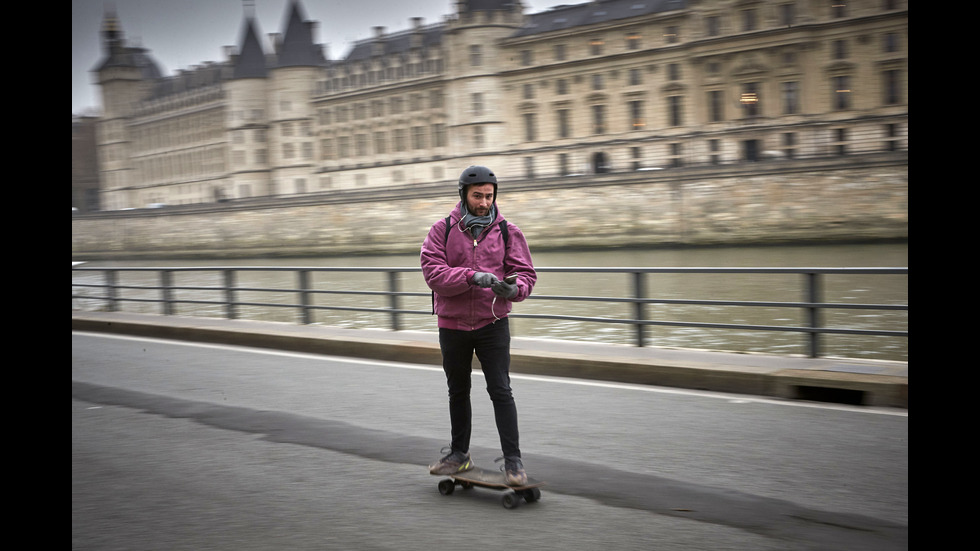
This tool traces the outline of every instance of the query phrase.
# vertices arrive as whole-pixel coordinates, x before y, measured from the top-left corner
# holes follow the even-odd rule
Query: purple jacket
[[[511,310],[512,302],[522,301],[530,295],[537,279],[526,240],[519,228],[509,223],[506,251],[499,224],[504,218],[497,207],[497,219],[475,240],[468,231],[459,231],[461,203],[450,214],[450,230],[446,238],[446,219],[440,219],[430,229],[421,249],[421,267],[426,283],[434,293],[434,310],[438,317],[438,327],[461,330],[475,330],[505,317]],[[495,295],[491,289],[478,287],[470,280],[476,272],[492,272],[498,279],[517,274],[518,295],[509,300]]]

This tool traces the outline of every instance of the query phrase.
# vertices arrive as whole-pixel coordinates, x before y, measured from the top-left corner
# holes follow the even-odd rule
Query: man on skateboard
[[[510,384],[510,335],[508,317],[513,302],[523,301],[529,296],[537,279],[526,240],[520,229],[506,221],[497,209],[497,177],[485,166],[471,166],[461,173],[458,183],[459,202],[448,218],[437,221],[431,228],[421,248],[421,267],[427,284],[433,292],[433,309],[438,318],[439,337],[449,392],[451,432],[451,448],[448,454],[429,467],[432,474],[450,475],[474,468],[469,453],[471,430],[471,405],[470,400],[472,359],[475,352],[481,363],[492,403],[503,454],[505,478],[509,485],[520,486],[527,483],[527,476],[521,459],[517,411]]]

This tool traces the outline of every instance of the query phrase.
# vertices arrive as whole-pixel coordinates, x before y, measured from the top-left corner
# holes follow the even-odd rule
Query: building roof
[[[530,15],[527,23],[512,36],[519,37],[630,18],[645,15],[683,9],[688,3],[684,0],[595,0],[579,4],[557,6],[546,11]]]
[[[174,94],[220,85],[222,81],[226,80],[229,72],[229,66],[225,63],[208,63],[190,70],[180,71],[177,75],[158,78],[154,81],[151,98],[155,99],[164,98]]]
[[[522,37],[658,13],[682,9],[688,4],[685,0],[594,0],[572,5],[560,5],[543,12],[529,15],[526,24],[513,33],[511,37]],[[378,54],[377,45],[382,45],[381,55],[404,53],[410,50],[412,36],[422,33],[422,48],[440,45],[446,26],[442,23],[419,29],[413,29],[358,41],[345,58],[345,62],[362,61]],[[467,0],[459,7],[465,12],[499,10],[511,10],[514,3],[510,0]]]
[[[356,42],[346,57],[344,61],[353,62],[368,59],[377,54],[376,46],[382,45],[382,55],[389,55],[408,52],[413,48],[413,37],[421,38],[418,44],[422,49],[440,46],[445,28],[442,24],[402,31],[383,36]]]
[[[463,11],[510,11],[515,8],[515,4],[520,3],[513,0],[462,0],[461,7]]]
[[[265,78],[267,74],[267,62],[266,55],[259,41],[254,19],[250,16],[244,20],[239,53],[235,58],[232,78],[236,79],[253,78]]]
[[[314,42],[313,31],[314,23],[306,20],[298,0],[290,0],[289,16],[286,29],[278,49],[277,67],[313,66],[317,67],[326,65],[322,48]]]
[[[155,60],[149,56],[146,49],[141,47],[129,46],[126,42],[119,20],[113,10],[107,9],[103,20],[102,33],[103,56],[93,70],[98,71],[112,67],[120,67],[139,68],[142,78],[149,79],[160,78],[163,74]]]

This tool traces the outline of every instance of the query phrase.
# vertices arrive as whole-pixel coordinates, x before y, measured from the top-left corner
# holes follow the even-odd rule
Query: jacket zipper
[[[485,239],[490,230],[494,225],[495,224],[491,224],[491,225],[486,227],[482,233],[481,231],[481,235],[480,240]],[[475,249],[478,245],[478,239],[474,237],[473,240],[473,246]]]

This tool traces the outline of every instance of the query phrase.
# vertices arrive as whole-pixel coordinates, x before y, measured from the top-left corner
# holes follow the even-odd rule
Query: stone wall
[[[526,233],[533,250],[639,247],[762,244],[903,239],[908,237],[908,164],[817,172],[780,173],[674,178],[667,176],[632,182],[612,177],[606,185],[510,191],[502,184],[499,199],[502,214]],[[152,213],[109,213],[99,216],[75,216],[72,221],[72,260],[160,258],[224,258],[274,256],[289,257],[364,254],[415,254],[432,223],[448,214],[455,204],[455,186],[448,183],[445,196],[417,198],[380,196],[376,201],[247,208],[238,206],[204,212],[165,209]]]

